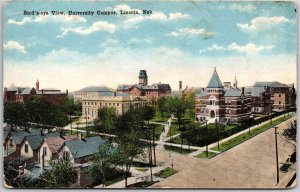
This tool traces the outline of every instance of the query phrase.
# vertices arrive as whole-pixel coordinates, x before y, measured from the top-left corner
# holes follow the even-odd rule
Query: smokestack
[[[66,89],[66,94],[68,97],[68,89]]]
[[[36,86],[36,90],[39,91],[39,80],[37,78]]]
[[[182,81],[179,81],[179,90],[183,89],[182,88]]]
[[[114,97],[116,97],[116,91],[114,91]]]
[[[44,91],[42,88],[42,95]]]
[[[244,91],[245,87],[242,87],[242,95],[244,95]]]

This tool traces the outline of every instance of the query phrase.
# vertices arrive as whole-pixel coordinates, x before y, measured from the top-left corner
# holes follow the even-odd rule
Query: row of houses
[[[256,82],[252,87],[238,87],[236,76],[232,86],[230,81],[222,83],[215,67],[214,71],[206,88],[200,88],[197,93],[195,100],[195,108],[196,118],[198,121],[202,121],[206,120],[210,122],[213,122],[217,120],[221,122],[239,122],[244,121],[250,118],[252,114],[268,114],[274,112],[280,112],[295,109],[296,101],[296,92],[293,84],[288,85],[277,82]]]
[[[33,129],[23,130],[19,129],[17,130],[4,130],[3,150],[4,162],[6,163],[17,160],[24,166],[22,173],[29,174],[33,176],[38,176],[42,173],[44,169],[48,169],[50,166],[49,161],[57,159],[62,159],[70,161],[73,165],[75,167],[79,168],[80,173],[80,167],[90,163],[98,152],[99,147],[106,142],[98,136],[83,138],[79,135],[64,135],[63,132],[45,132],[41,129]]]

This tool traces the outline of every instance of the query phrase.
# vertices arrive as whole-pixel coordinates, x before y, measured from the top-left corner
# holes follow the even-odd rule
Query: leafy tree
[[[117,128],[116,135],[117,133],[116,141],[118,145],[118,154],[120,158],[119,164],[124,165],[125,177],[125,185],[127,188],[127,178],[130,174],[130,169],[134,160],[135,159],[144,156],[144,148],[146,147],[145,142],[140,140],[142,134],[146,133],[143,128],[143,121],[141,109],[131,109],[130,111],[117,118],[116,128]]]
[[[6,122],[11,128],[12,129],[18,126],[25,127],[27,126],[27,121],[28,123],[29,118],[28,114],[23,104],[18,102],[5,102],[4,105],[4,122]]]
[[[184,97],[185,102],[186,106],[186,107],[188,110],[190,114],[194,119],[195,115],[195,92],[191,92],[193,93],[190,93]]]
[[[46,181],[47,184],[46,185],[47,188],[64,188],[68,187],[77,180],[77,175],[70,161],[66,161],[62,159],[58,159],[60,160],[50,162],[51,168],[50,170],[46,170],[40,177],[40,179]]]
[[[96,120],[94,122],[97,128],[100,133],[102,129],[103,130],[108,131],[110,134],[111,136],[112,131],[115,126],[116,118],[117,120],[116,109],[113,107],[105,107],[98,109],[98,116]]]
[[[118,154],[118,149],[113,147],[111,144],[107,143],[106,143],[99,148],[99,152],[96,157],[94,161],[92,166],[89,168],[88,173],[98,180],[102,180],[103,188],[106,184],[106,178],[108,177],[109,173],[116,169],[116,167],[121,161],[120,157]]]
[[[164,118],[166,113],[167,113],[168,109],[167,102],[167,98],[164,96],[160,97],[159,98],[157,101],[157,107],[160,113],[162,118]]]

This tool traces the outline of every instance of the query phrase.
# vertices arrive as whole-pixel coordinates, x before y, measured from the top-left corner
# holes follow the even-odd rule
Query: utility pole
[[[206,126],[206,157],[208,157],[208,133],[207,120],[205,120]]]
[[[86,137],[87,135],[87,111],[85,107],[85,113],[86,125]]]
[[[270,123],[272,126],[272,103],[270,101],[269,111]]]
[[[279,182],[279,171],[278,156],[278,147],[277,140],[277,136],[279,133],[277,131],[278,126],[277,128],[275,125],[274,129],[275,127],[275,134],[274,132],[275,136],[275,140],[276,154],[276,161],[277,175],[277,185]]]

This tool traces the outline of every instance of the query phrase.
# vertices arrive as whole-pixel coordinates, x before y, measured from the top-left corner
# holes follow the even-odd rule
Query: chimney
[[[114,97],[116,97],[116,91],[114,91]]]
[[[179,90],[183,89],[182,88],[182,81],[179,81]]]
[[[66,94],[68,97],[68,89],[66,89]]]
[[[36,86],[36,90],[39,91],[39,80],[37,78]]]
[[[42,95],[44,91],[42,88]]]
[[[244,91],[245,87],[242,87],[242,96],[244,96]]]
[[[41,136],[45,136],[43,132],[43,129],[40,130]]]

